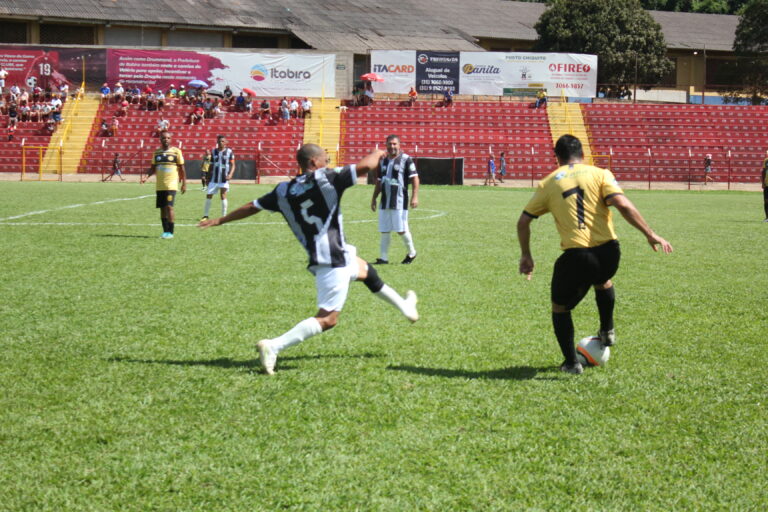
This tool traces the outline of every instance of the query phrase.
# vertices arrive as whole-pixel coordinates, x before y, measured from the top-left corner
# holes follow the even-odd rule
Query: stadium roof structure
[[[403,0],[392,2],[377,0],[189,0],[183,1],[159,0],[67,0],[55,2],[48,0],[0,0],[0,16],[33,19],[54,22],[74,21],[96,23],[159,25],[173,25],[179,28],[246,30],[293,34],[313,48],[364,53],[374,49],[413,49],[459,51],[484,50],[478,43],[479,39],[533,41],[538,37],[533,27],[546,8],[545,4],[502,0],[441,0]],[[738,16],[650,11],[651,16],[661,25],[669,50],[702,49],[717,51],[732,51]]]

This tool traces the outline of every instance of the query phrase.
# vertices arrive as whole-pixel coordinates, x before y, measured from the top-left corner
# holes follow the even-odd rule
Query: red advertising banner
[[[44,89],[48,88],[55,89],[64,83],[77,88],[83,80],[83,75],[85,71],[87,85],[94,86],[103,82],[106,75],[106,50],[74,48],[33,47],[21,46],[0,46],[0,63],[8,73],[5,86],[9,87],[15,84],[21,87],[33,88],[39,86]]]
[[[171,84],[179,86],[194,80],[202,80],[211,86],[214,69],[226,68],[219,59],[209,54],[187,51],[159,50],[128,50],[114,49],[107,52],[107,74],[106,81],[110,84],[120,81],[124,87],[150,85],[153,89],[167,90]]]

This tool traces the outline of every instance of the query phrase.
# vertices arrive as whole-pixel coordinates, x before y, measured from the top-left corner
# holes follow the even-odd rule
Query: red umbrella
[[[243,88],[242,90],[243,92],[252,96],[256,96],[257,95],[255,91],[249,88]]]
[[[375,73],[367,73],[360,76],[360,79],[367,81],[383,82],[384,78]]]

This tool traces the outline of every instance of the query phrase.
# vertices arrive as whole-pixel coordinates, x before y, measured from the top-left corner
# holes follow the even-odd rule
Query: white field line
[[[48,210],[33,212],[17,216],[5,218],[0,218],[0,226],[101,226],[134,227],[156,227],[158,223],[128,223],[106,222],[5,222],[7,221],[31,215],[36,215],[64,209],[101,204],[118,201],[147,198],[153,196],[141,196],[141,197],[118,199],[85,204],[74,205]],[[431,212],[431,215],[423,217],[413,217],[409,215],[409,221],[413,221],[428,220],[437,218],[447,215],[447,212],[442,211],[419,208],[419,212]],[[235,222],[227,224],[224,227],[263,225],[284,225],[285,221],[278,221],[276,222]],[[378,222],[378,219],[362,219],[360,220],[349,220],[345,221],[346,224],[367,223]],[[186,224],[176,223],[176,227],[196,227],[198,224]]]
[[[57,211],[88,206],[105,204],[115,202],[126,201],[149,198],[154,196],[152,195],[141,196],[128,198],[122,198],[106,200],[89,203],[83,203],[70,205],[46,210],[33,211],[18,215],[4,218],[0,218],[0,223],[6,222],[6,221],[18,219],[31,216],[44,214]],[[34,223],[19,223],[22,224],[36,224]],[[39,223],[43,225],[47,223]],[[51,224],[57,224],[56,222]]]

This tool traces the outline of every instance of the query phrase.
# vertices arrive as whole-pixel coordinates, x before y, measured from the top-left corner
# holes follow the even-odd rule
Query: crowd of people
[[[63,121],[62,112],[64,104],[69,94],[69,85],[63,84],[54,90],[50,87],[42,88],[37,85],[33,87],[23,87],[15,83],[5,91],[4,82],[7,71],[0,67],[0,74],[2,78],[0,86],[0,115],[8,116],[6,132],[8,142],[14,140],[19,123],[42,123],[40,129],[42,134],[52,134]]]

